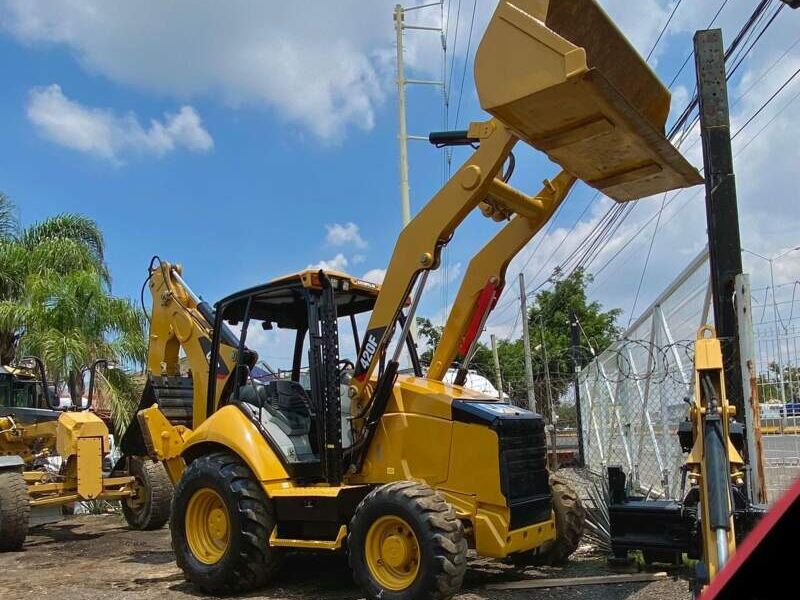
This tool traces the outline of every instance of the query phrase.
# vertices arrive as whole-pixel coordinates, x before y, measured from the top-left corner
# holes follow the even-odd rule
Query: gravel
[[[0,598],[8,599],[56,597],[60,600],[128,599],[145,600],[180,600],[198,597],[175,565],[167,528],[153,532],[129,531],[119,515],[72,517],[58,523],[35,528],[31,533],[22,552],[0,554]],[[550,600],[574,599],[607,600],[638,599],[687,600],[691,597],[685,571],[676,571],[667,579],[654,582],[529,590],[498,591],[485,589],[487,584],[545,577],[574,577],[620,573],[607,567],[605,560],[588,545],[581,547],[571,561],[564,567],[520,570],[502,562],[472,557],[459,600],[509,599],[538,598]],[[270,587],[246,597],[274,600],[283,599],[355,600],[362,597],[352,581],[345,557],[341,554],[299,554],[289,555],[283,569]]]

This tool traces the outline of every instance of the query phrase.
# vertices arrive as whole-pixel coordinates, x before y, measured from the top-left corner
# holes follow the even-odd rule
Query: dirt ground
[[[0,599],[57,598],[61,600],[119,599],[156,600],[182,600],[199,596],[185,581],[175,565],[167,528],[153,532],[136,532],[128,530],[120,515],[72,517],[59,523],[33,528],[22,552],[0,554]],[[568,566],[561,568],[519,570],[499,562],[483,559],[472,559],[460,600],[540,598],[550,600],[563,600],[577,598],[593,600],[641,600],[652,598],[663,600],[687,600],[690,596],[688,582],[679,574],[658,582],[534,590],[498,591],[485,589],[487,584],[543,577],[575,577],[613,573],[602,558],[593,556],[589,548],[583,548]],[[281,573],[269,588],[247,597],[275,600],[282,599],[326,600],[330,599],[355,600],[362,597],[352,581],[345,557],[341,555],[295,554],[289,556]]]

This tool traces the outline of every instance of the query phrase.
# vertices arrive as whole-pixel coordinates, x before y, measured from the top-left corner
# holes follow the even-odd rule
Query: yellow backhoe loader
[[[132,471],[117,475],[104,473],[104,459],[110,451],[108,428],[104,421],[90,410],[93,382],[89,385],[89,406],[63,409],[57,406],[49,389],[43,364],[39,359],[31,357],[21,360],[19,366],[0,367],[0,551],[20,550],[28,533],[32,512],[94,500],[118,500],[122,502],[130,525],[138,529],[162,527],[168,519],[172,487],[161,465],[146,459],[131,459]]]
[[[284,549],[334,551],[346,547],[355,579],[369,599],[449,598],[459,590],[465,572],[468,547],[483,556],[527,562],[566,560],[579,542],[584,512],[574,494],[547,472],[544,424],[539,415],[457,385],[442,383],[443,375],[458,356],[465,370],[489,313],[502,292],[508,262],[548,220],[578,178],[619,202],[701,183],[701,177],[663,136],[670,94],[594,1],[500,0],[475,57],[475,78],[481,105],[493,118],[471,124],[467,131],[432,134],[432,143],[473,145],[476,150],[400,234],[381,288],[340,273],[306,271],[232,294],[210,308],[183,281],[180,267],[159,260],[150,265],[149,282],[152,298],[148,384],[135,425],[125,436],[124,449],[134,455],[144,452],[163,462],[176,485],[170,526],[177,561],[188,580],[204,592],[221,593],[244,591],[264,585],[278,568]],[[439,266],[441,252],[464,219],[476,208],[490,218],[509,221],[471,262],[427,376],[423,376],[409,332],[428,274]],[[511,149],[521,141],[545,153],[564,170],[532,197],[509,185]],[[287,377],[260,375],[252,340],[265,329],[293,331],[295,342],[292,368]],[[340,358],[340,328],[353,330],[353,360]],[[406,346],[415,372],[398,375],[399,359]],[[358,335],[358,315],[370,314],[364,337]],[[188,357],[189,372],[180,371],[180,349]]]

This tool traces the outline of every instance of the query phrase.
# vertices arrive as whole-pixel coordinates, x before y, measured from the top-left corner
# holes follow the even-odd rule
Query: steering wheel
[[[355,369],[354,363],[348,359],[342,359],[337,362],[337,378],[341,380],[341,378],[345,371],[349,369],[354,371]]]

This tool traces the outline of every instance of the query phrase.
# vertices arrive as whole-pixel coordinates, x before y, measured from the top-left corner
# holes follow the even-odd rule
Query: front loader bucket
[[[544,152],[564,169],[615,200],[625,201],[702,183],[701,176],[665,138],[664,129],[670,106],[670,93],[594,0],[501,0],[482,40],[475,59],[475,79],[481,106],[532,146]]]

